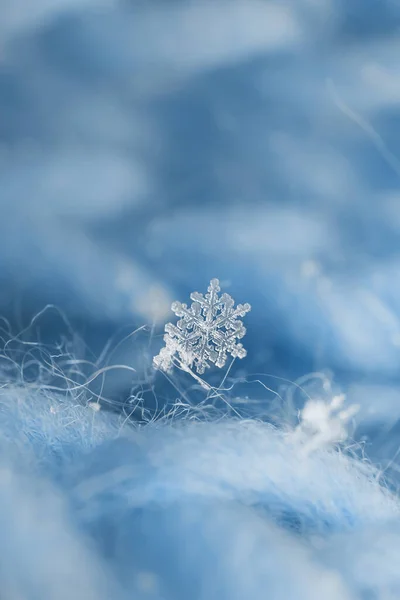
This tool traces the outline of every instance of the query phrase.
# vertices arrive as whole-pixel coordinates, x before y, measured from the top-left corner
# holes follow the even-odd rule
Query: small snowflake
[[[233,357],[244,358],[247,353],[242,344],[236,341],[245,337],[246,329],[238,318],[244,316],[252,309],[249,304],[241,304],[234,308],[234,300],[226,292],[219,297],[220,287],[218,279],[212,279],[208,288],[208,293],[204,295],[194,291],[190,296],[192,303],[190,307],[179,302],[174,302],[171,307],[172,311],[180,318],[176,325],[169,323],[165,326],[165,346],[154,359],[154,367],[166,371],[171,369],[174,356],[178,355],[181,366],[185,368],[195,367],[197,373],[202,374],[213,364],[220,368],[224,367],[229,353]]]
[[[333,397],[329,403],[322,400],[318,400],[309,399],[303,408],[300,414],[300,421],[294,432],[294,439],[303,442],[303,452],[308,453],[325,447],[334,446],[345,442],[349,435],[348,428],[349,424],[358,411],[360,406],[354,404],[344,408],[345,398],[344,393]]]

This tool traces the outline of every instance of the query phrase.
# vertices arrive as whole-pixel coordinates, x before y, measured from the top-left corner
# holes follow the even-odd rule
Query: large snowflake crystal
[[[231,296],[225,293],[219,297],[220,287],[218,279],[212,279],[208,288],[208,293],[204,295],[194,291],[190,296],[192,303],[190,307],[179,302],[174,302],[171,307],[172,311],[180,318],[176,325],[169,323],[165,326],[165,346],[154,359],[154,367],[167,371],[171,369],[173,358],[178,354],[180,366],[194,368],[202,375],[212,363],[221,368],[225,366],[228,355],[242,359],[247,353],[242,344],[236,341],[245,337],[246,329],[238,318],[244,316],[252,309],[249,304],[240,304],[234,309],[234,301]]]

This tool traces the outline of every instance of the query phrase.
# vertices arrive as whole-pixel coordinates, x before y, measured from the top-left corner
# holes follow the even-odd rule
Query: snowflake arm
[[[208,288],[208,292],[204,295],[194,291],[190,296],[192,303],[190,307],[179,302],[174,302],[171,307],[176,316],[180,318],[176,325],[169,323],[165,326],[165,346],[154,359],[153,363],[156,368],[163,370],[171,370],[174,357],[178,357],[180,365],[185,368],[195,368],[198,374],[202,374],[214,363],[219,369],[225,366],[228,356],[244,358],[247,353],[242,344],[237,342],[245,336],[246,330],[239,318],[244,317],[251,308],[249,304],[239,305],[234,309],[234,300],[226,292],[219,297],[220,287],[218,279],[212,279]]]

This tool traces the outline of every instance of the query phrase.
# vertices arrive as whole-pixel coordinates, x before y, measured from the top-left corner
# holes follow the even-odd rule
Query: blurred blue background
[[[253,310],[246,319],[248,358],[234,368],[248,374],[262,372],[293,379],[316,370],[327,370],[363,407],[365,416],[400,416],[399,377],[400,351],[400,3],[396,0],[217,0],[207,1],[51,0],[2,0],[0,24],[0,313],[9,320],[14,333],[25,329],[34,315],[50,302],[63,311],[83,343],[74,352],[98,357],[112,335],[122,336],[141,324],[155,325],[154,352],[158,351],[171,300],[185,301],[192,290],[204,291],[210,279],[216,276],[237,302],[251,302]],[[62,319],[50,311],[31,331],[39,340],[66,334]],[[119,347],[116,362],[139,366],[143,348],[131,339]],[[109,396],[118,398],[132,383],[131,373],[110,377]]]

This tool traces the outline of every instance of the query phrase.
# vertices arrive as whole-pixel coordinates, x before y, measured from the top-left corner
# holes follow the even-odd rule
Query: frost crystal
[[[308,400],[300,414],[300,422],[294,432],[294,439],[303,442],[303,451],[306,453],[326,447],[342,443],[348,438],[348,425],[351,420],[359,410],[359,406],[353,404],[344,409],[345,395],[341,394],[333,397],[330,403],[327,403],[322,400]]]
[[[236,341],[245,337],[246,329],[238,318],[244,316],[252,307],[248,304],[241,304],[234,308],[234,301],[231,296],[225,293],[219,297],[220,288],[218,279],[212,279],[208,288],[208,293],[204,295],[194,291],[190,296],[192,303],[190,307],[179,302],[174,302],[171,307],[172,311],[180,318],[176,325],[169,323],[165,326],[165,333],[164,340],[166,345],[154,359],[154,366],[159,369],[167,371],[172,367],[172,359],[177,353],[181,366],[189,368],[195,367],[197,373],[202,374],[213,364],[220,368],[224,367],[229,353],[233,357],[244,358],[247,353],[242,344]]]

